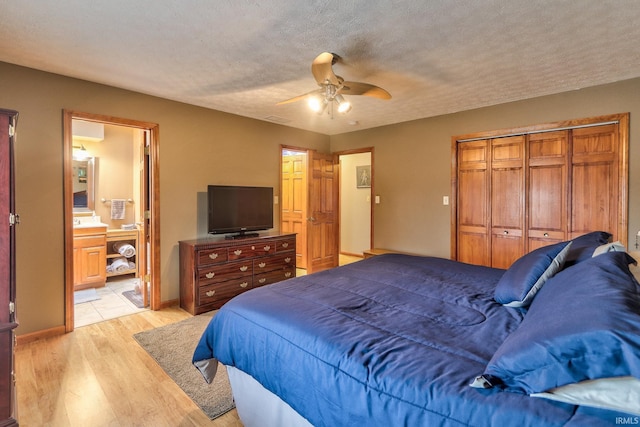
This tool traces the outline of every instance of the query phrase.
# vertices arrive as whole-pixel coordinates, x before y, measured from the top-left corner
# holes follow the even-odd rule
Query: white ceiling
[[[640,77],[640,1],[636,0],[340,0],[318,1],[283,0],[259,1],[221,0],[113,0],[105,1],[69,0],[0,1],[0,61],[2,61],[262,120],[281,121],[286,125],[330,135],[460,111]],[[333,70],[347,80],[367,82],[387,89],[394,97],[387,101],[362,96],[350,97],[354,109],[346,115],[315,115],[301,102],[276,106],[281,101],[318,88],[310,70],[312,60],[323,51],[339,54],[343,59]]]

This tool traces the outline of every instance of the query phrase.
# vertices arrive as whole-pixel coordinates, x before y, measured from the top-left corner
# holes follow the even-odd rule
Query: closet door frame
[[[515,128],[511,128],[452,136],[451,141],[452,152],[451,159],[451,259],[457,260],[458,245],[458,143],[486,140],[510,136],[575,129],[612,124],[617,124],[618,161],[618,178],[619,182],[617,218],[617,228],[613,230],[604,230],[613,233],[613,239],[619,241],[626,246],[628,241],[628,160],[629,138],[629,113],[615,114],[547,123]],[[528,168],[528,163],[524,166]]]

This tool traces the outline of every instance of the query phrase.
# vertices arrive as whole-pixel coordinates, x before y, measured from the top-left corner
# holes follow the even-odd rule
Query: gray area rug
[[[235,408],[226,369],[223,365],[219,365],[215,379],[211,384],[207,384],[199,371],[191,363],[193,353],[202,333],[213,316],[211,312],[200,315],[172,324],[139,333],[133,335],[134,339],[151,355],[162,368],[202,410],[211,420]]]
[[[142,294],[138,293],[133,290],[129,290],[131,291],[123,291],[122,294],[127,299],[138,308],[144,308],[143,297],[142,299]]]
[[[87,289],[74,292],[74,304],[79,304],[101,299],[97,292],[95,288],[89,288]]]

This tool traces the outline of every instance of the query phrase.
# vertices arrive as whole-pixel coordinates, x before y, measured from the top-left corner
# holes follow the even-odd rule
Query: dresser
[[[194,315],[219,308],[233,297],[251,289],[295,277],[296,267],[296,234],[269,234],[258,237],[236,240],[226,240],[221,236],[179,242],[180,270],[180,307]]]
[[[14,331],[17,326],[15,306],[15,227],[18,222],[18,218],[15,214],[14,193],[14,172],[13,149],[17,112],[0,109],[0,256],[0,426],[17,426],[17,420],[15,402],[15,381],[13,369],[14,359]]]

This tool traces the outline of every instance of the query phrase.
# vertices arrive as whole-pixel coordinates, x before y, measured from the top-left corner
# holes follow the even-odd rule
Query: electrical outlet
[[[442,202],[444,206],[445,204],[445,206],[449,205],[449,196],[443,196],[443,200]]]

